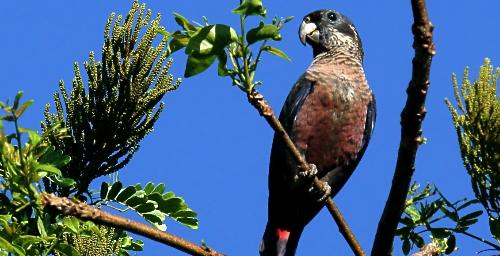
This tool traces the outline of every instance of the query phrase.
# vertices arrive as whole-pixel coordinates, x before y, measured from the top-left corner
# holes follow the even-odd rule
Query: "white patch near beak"
[[[300,40],[305,46],[306,42],[306,38],[308,38],[315,42],[318,42],[319,40],[319,31],[317,30],[317,26],[313,23],[306,23],[304,20],[301,24],[299,32]]]

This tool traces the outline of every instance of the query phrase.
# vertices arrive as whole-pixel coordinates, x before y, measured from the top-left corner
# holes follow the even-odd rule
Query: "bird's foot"
[[[315,186],[315,184],[312,184],[314,185],[310,187],[309,192],[314,199],[318,202],[322,202],[328,198],[331,194],[332,189],[331,188],[329,184],[325,181],[320,181],[319,180],[320,186]]]
[[[309,164],[309,169],[300,171],[297,173],[297,177],[295,177],[299,180],[303,180],[311,182],[316,176],[318,172],[316,165],[312,164]]]
[[[309,164],[309,168],[310,169],[298,172],[295,178],[304,188],[308,190],[308,192],[315,201],[321,202],[328,198],[331,193],[331,188],[327,182],[321,180],[318,182],[322,185],[318,186],[315,185],[315,179],[318,172],[317,167],[313,164]]]

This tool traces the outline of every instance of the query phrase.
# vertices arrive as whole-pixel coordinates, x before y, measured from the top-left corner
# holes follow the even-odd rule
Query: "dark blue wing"
[[[290,134],[292,128],[298,112],[307,96],[310,94],[312,87],[312,82],[305,78],[305,74],[298,79],[298,80],[290,92],[284,104],[280,114],[279,119],[286,131]]]

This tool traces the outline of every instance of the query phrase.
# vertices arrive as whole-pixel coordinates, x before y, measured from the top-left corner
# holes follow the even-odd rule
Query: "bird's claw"
[[[309,168],[306,170],[301,171],[297,174],[299,179],[306,179],[308,180],[313,179],[315,178],[318,172],[316,165],[312,164],[309,164]]]
[[[309,190],[309,191],[313,197],[318,198],[317,201],[318,202],[322,202],[327,199],[330,195],[332,190],[329,184],[328,183],[324,181],[320,181],[321,185],[320,188],[315,187],[317,186],[312,186]]]

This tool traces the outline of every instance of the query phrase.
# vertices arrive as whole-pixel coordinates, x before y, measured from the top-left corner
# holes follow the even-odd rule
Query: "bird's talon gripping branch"
[[[324,184],[321,186],[321,190],[319,190],[319,192],[321,196],[317,201],[318,202],[322,202],[326,200],[331,194],[332,189],[331,189],[330,185],[326,182],[321,182]]]
[[[317,168],[315,164],[309,164],[309,169],[307,170],[302,171],[298,172],[299,179],[300,178],[313,179],[315,178],[318,172]]]
[[[322,202],[328,198],[331,194],[332,188],[331,190],[331,186],[328,183],[324,181],[320,181],[321,185],[320,188],[315,187],[317,186],[312,185],[309,189],[308,191],[313,199],[318,202]]]

